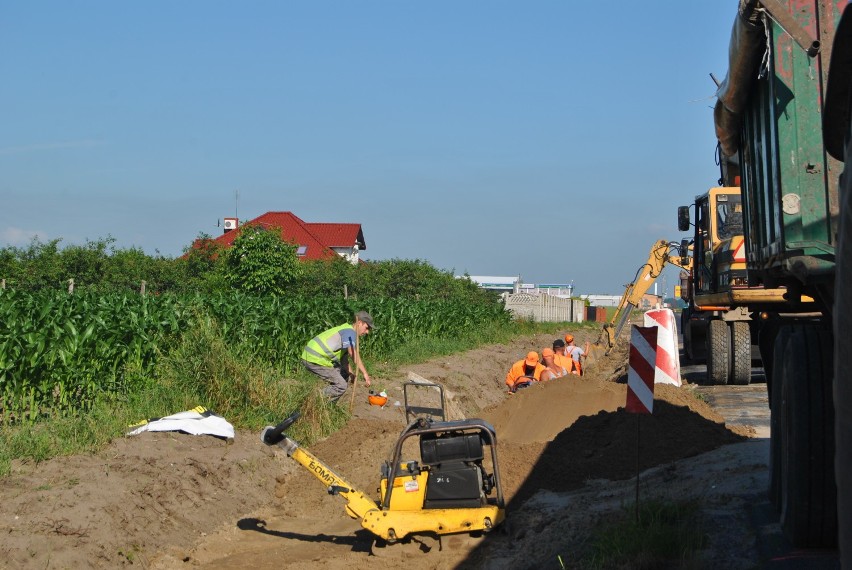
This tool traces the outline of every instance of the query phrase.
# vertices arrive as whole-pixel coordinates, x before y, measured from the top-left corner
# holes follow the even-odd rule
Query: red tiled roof
[[[351,247],[357,243],[360,250],[366,249],[366,247],[360,224],[350,223],[308,223],[307,225],[315,236],[323,243],[330,247]]]
[[[224,233],[213,240],[229,248],[240,233],[240,228],[249,225],[259,225],[266,228],[277,227],[281,228],[282,239],[306,248],[302,259],[327,259],[337,255],[331,248],[336,247],[351,247],[357,243],[360,250],[366,249],[360,224],[350,223],[309,223],[305,222],[291,212],[266,212],[266,213],[240,226],[237,229]]]

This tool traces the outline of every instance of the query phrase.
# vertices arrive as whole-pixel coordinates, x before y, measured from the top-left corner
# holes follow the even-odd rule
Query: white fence
[[[582,322],[584,318],[585,301],[575,300],[547,295],[535,295],[523,293],[505,295],[505,305],[515,318],[523,318],[538,322]]]

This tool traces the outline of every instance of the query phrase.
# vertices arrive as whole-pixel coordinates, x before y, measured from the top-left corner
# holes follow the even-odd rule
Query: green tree
[[[26,248],[10,248],[11,253],[17,260],[16,266],[17,272],[11,276],[11,287],[32,291],[43,289],[55,290],[63,286],[68,277],[63,274],[59,256],[59,243],[63,240],[55,239],[43,243],[35,236]]]
[[[304,296],[339,297],[343,296],[345,285],[350,294],[358,295],[354,287],[356,266],[337,254],[333,258],[317,260],[302,260],[300,266],[302,270],[293,290]]]
[[[182,290],[208,293],[221,292],[229,288],[230,284],[225,278],[226,274],[225,263],[225,247],[215,240],[208,234],[201,232],[191,247],[184,249],[184,256],[175,260],[176,266],[182,271],[184,278],[180,286]]]
[[[87,240],[85,245],[68,245],[58,253],[62,275],[65,280],[73,278],[77,287],[95,287],[104,285],[104,278],[108,264],[108,249],[115,243],[116,239],[109,236],[105,238],[101,238],[95,241]]]
[[[244,226],[232,246],[226,253],[226,278],[231,285],[240,290],[253,293],[282,295],[296,279],[301,271],[294,244],[284,242],[281,237],[281,229],[276,227],[266,228],[258,226]]]

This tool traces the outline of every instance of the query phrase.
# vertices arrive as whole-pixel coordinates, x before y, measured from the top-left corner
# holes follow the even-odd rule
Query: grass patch
[[[300,441],[309,444],[341,427],[347,419],[347,410],[329,403],[323,395],[321,382],[306,376],[286,380],[270,365],[259,362],[242,347],[230,346],[221,339],[214,321],[201,317],[182,336],[177,346],[158,365],[156,382],[140,392],[121,397],[103,395],[88,411],[5,427],[0,433],[0,477],[9,474],[14,459],[37,463],[54,457],[97,451],[129,430],[129,426],[149,418],[162,417],[202,405],[223,416],[238,429],[258,431],[263,427],[279,422],[296,409],[302,410],[302,417],[289,432]]]
[[[582,568],[605,569],[617,569],[698,568],[697,553],[704,546],[705,538],[697,514],[699,506],[696,501],[680,502],[671,502],[660,500],[649,500],[640,505],[639,521],[636,520],[634,504],[629,505],[621,512],[616,520],[605,520],[593,530],[588,552],[581,564]]]
[[[129,431],[128,426],[149,418],[165,416],[202,405],[226,418],[237,429],[256,431],[280,421],[298,408],[302,416],[287,433],[307,446],[341,428],[349,418],[348,405],[330,404],[322,393],[325,383],[303,370],[285,379],[276,366],[252,356],[251,338],[236,346],[225,342],[215,320],[203,315],[195,318],[176,344],[158,363],[153,380],[142,391],[122,396],[102,395],[88,411],[4,427],[0,432],[0,477],[7,475],[15,459],[36,463],[58,456],[95,452]],[[364,355],[367,368],[378,377],[389,377],[401,366],[472,349],[484,345],[508,342],[517,337],[541,333],[557,335],[567,330],[598,329],[599,323],[538,323],[526,321],[515,321],[470,331],[450,339],[424,338],[403,339],[391,353],[380,360],[368,354]]]
[[[710,401],[708,395],[700,391],[693,387],[691,392],[695,399],[701,401],[710,405]]]

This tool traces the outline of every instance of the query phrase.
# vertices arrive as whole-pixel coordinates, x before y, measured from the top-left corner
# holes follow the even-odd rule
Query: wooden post
[[[4,277],[1,281],[0,279],[0,288],[5,289],[6,287],[6,280]]]
[[[359,378],[360,360],[360,343],[356,332],[356,341],[354,353],[355,353],[354,363],[355,369],[355,378],[353,382],[352,392],[350,404],[349,409],[350,415],[354,409],[355,394]]]
[[[70,278],[69,280],[68,278],[68,294],[73,294],[74,290],[74,278]]]
[[[146,281],[142,279],[140,289],[140,293],[143,297],[145,295],[146,291]]]
[[[343,287],[344,293],[344,299],[348,299],[348,288],[346,284],[345,283]]]
[[[640,523],[639,498],[640,500],[639,488],[640,468],[640,416],[643,414],[636,414],[637,438],[636,436],[637,446],[636,476],[635,497],[635,517],[637,525]]]

